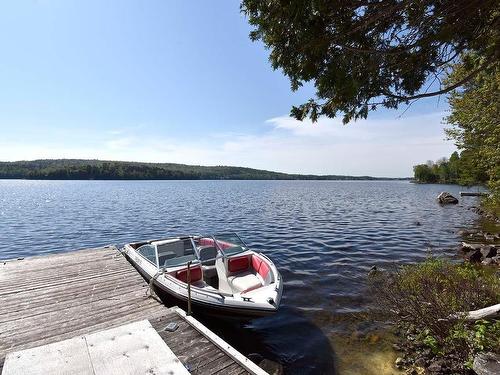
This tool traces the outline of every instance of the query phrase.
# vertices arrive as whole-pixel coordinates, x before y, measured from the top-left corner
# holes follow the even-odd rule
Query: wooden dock
[[[461,191],[460,194],[460,196],[476,196],[485,197],[489,195],[488,193],[484,192],[465,192]]]
[[[192,374],[231,374],[264,373],[261,369],[191,317],[186,317],[182,310],[165,306],[155,299],[147,296],[148,285],[135,269],[115,247],[111,247],[83,250],[66,253],[45,255],[16,260],[0,261],[0,374],[7,353],[53,343],[130,323],[147,319],[174,353]],[[165,325],[173,322],[178,324],[178,329],[173,332],[164,331]]]

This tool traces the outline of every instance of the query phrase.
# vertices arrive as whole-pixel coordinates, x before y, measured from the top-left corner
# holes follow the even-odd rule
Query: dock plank
[[[180,315],[152,298],[147,297],[148,284],[137,271],[114,246],[45,255],[16,260],[0,261],[0,373],[1,373],[7,353],[59,342],[147,319],[162,339],[179,359],[190,368],[192,374],[209,374],[218,373],[239,374],[248,373],[247,369],[232,358],[213,342],[197,330]],[[166,324],[172,322],[178,323],[178,329],[173,332],[164,331]]]
[[[175,332],[163,331],[166,323],[163,319],[159,319],[151,321],[152,326],[157,330],[160,336],[174,352],[179,351],[178,356],[180,360],[188,365],[192,374],[211,374],[217,372],[221,367],[224,368],[235,361],[212,344],[207,338],[197,331],[193,329],[187,322],[177,315],[176,317],[169,317],[168,322],[176,322],[179,326]],[[196,350],[180,351],[185,347],[196,347]]]

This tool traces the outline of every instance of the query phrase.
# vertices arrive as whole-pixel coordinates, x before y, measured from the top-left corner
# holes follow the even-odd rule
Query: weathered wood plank
[[[133,286],[128,285],[120,288],[120,295],[113,294],[108,290],[104,290],[93,294],[70,300],[55,300],[51,299],[37,303],[29,303],[23,306],[17,307],[13,307],[10,311],[0,315],[0,325],[9,322],[19,321],[19,317],[21,316],[25,319],[33,318],[43,314],[54,313],[64,310],[68,310],[71,311],[76,309],[80,310],[82,306],[88,306],[94,304],[99,300],[114,301],[126,298],[134,299],[145,298],[145,295],[143,291],[137,291],[137,288]]]
[[[100,285],[96,285],[89,290],[78,288],[68,288],[68,293],[36,293],[30,298],[24,298],[21,294],[17,300],[14,295],[11,299],[2,300],[2,304],[0,307],[0,323],[10,314],[15,314],[18,318],[20,311],[24,314],[32,314],[37,310],[54,304],[71,303],[84,303],[91,300],[101,298],[115,298],[117,294],[122,294],[131,290],[135,291],[143,296],[146,296],[147,285],[143,285],[142,288],[138,288],[137,283],[132,283],[130,279],[124,278],[112,279],[112,283]],[[58,305],[60,310],[64,305]]]
[[[143,288],[149,286],[140,275],[121,274],[115,275],[108,274],[99,279],[90,280],[74,280],[74,283],[66,284],[64,288],[62,288],[58,285],[47,285],[43,288],[40,288],[35,291],[21,291],[8,295],[2,297],[2,301],[6,303],[8,302],[33,301],[42,298],[62,296],[68,299],[71,298],[74,293],[79,292],[87,293],[92,292],[97,289],[106,289],[113,288],[114,283],[123,282],[128,282],[132,285],[139,285]],[[0,311],[4,309],[4,305],[0,305]]]
[[[174,306],[173,310],[191,325],[195,329],[206,337],[218,347],[222,350],[232,359],[253,374],[267,374],[262,369],[250,360],[244,356],[238,351],[198,321],[191,316],[187,316],[185,311]]]
[[[248,372],[239,365],[238,364],[233,362],[233,363],[226,367],[222,369],[215,373],[218,374],[231,375],[248,374]]]
[[[39,275],[32,273],[25,273],[22,275],[9,276],[6,280],[3,280],[1,290],[3,290],[15,288],[18,289],[33,285],[33,279],[39,284],[49,283],[55,281],[61,282],[69,279],[70,280],[87,276],[96,275],[104,276],[112,272],[116,272],[120,271],[125,272],[129,272],[128,268],[118,262],[115,261],[114,264],[107,264],[91,263],[93,267],[86,268],[82,266],[77,267],[73,267],[69,270],[63,269],[59,270],[55,269],[51,271],[42,273]]]
[[[199,374],[212,373],[210,366],[213,366],[213,363],[221,361],[225,363],[234,363],[234,361],[229,358],[226,354],[221,351],[213,350],[204,355],[197,358],[196,357],[188,359],[185,359],[186,363],[190,363],[194,374]]]
[[[12,289],[8,289],[0,290],[0,296],[12,294],[24,291],[33,291],[37,289],[43,289],[47,287],[56,286],[62,286],[76,282],[83,281],[88,281],[97,279],[111,275],[127,275],[128,270],[121,270],[119,271],[114,271],[101,274],[98,274],[81,277],[77,277],[72,279],[65,279],[61,281],[57,281],[49,283],[40,283],[32,284],[26,287]]]
[[[167,322],[160,319],[151,322],[153,326],[159,333],[163,340],[171,347],[174,352],[182,350],[182,354],[178,354],[179,358],[191,368],[192,374],[209,374],[223,370],[225,366],[236,362],[231,358],[206,337],[196,330],[185,320],[180,316],[175,320],[168,316],[168,322],[175,321],[180,327],[174,332],[162,331]],[[247,371],[237,363],[241,373],[247,373]],[[183,351],[182,348],[189,348]]]
[[[23,318],[9,324],[5,328],[0,324],[0,339],[4,340],[16,336],[20,338],[27,336],[31,336],[44,335],[48,333],[53,333],[62,332],[73,327],[84,326],[97,321],[107,321],[115,315],[125,315],[131,311],[138,310],[152,305],[151,301],[144,298],[140,300],[128,300],[124,299],[116,303],[108,303],[111,301],[99,300],[86,306],[78,306],[75,308],[62,310],[24,319]],[[18,333],[24,329],[26,333]]]
[[[206,374],[208,373],[213,374],[221,372],[231,365],[235,364],[234,360],[233,360],[229,357],[227,355],[212,361],[203,363],[197,370],[198,370],[200,374]],[[237,366],[241,368],[241,367],[238,363]]]
[[[93,264],[100,264],[105,263],[109,266],[113,265],[112,260],[117,260],[123,256],[117,248],[110,248],[106,249],[102,249],[94,253],[86,255],[80,254],[76,257],[69,257],[65,260],[61,260],[55,259],[51,256],[47,256],[39,260],[33,260],[31,257],[23,260],[4,262],[0,262],[0,269],[8,275],[13,276],[19,275],[25,273],[31,273],[38,276],[53,270],[69,270],[81,267],[87,267],[91,268]],[[119,260],[116,264],[120,264]]]
[[[183,350],[182,354],[178,354],[179,358],[185,363],[189,364],[192,374],[198,374],[213,373],[218,371],[222,371],[225,367],[236,362],[216,346],[203,335],[199,332],[193,329],[191,325],[180,317],[175,322],[180,326],[175,332],[161,331],[167,322],[157,321],[152,322],[153,327],[158,330],[161,337],[174,351],[184,348],[190,348],[187,350]],[[235,366],[245,373],[246,371],[238,364]],[[170,317],[169,321],[173,321]]]
[[[18,259],[14,259],[0,260],[0,269],[4,269],[8,272],[12,271],[35,270],[49,268],[56,264],[60,265],[67,264],[73,264],[86,261],[100,259],[108,258],[118,252],[117,248],[113,246],[105,248],[100,248],[86,249],[61,253],[57,253],[45,254]],[[76,257],[73,254],[78,253]]]
[[[228,365],[235,362],[231,358],[200,333],[192,328],[187,322],[180,317],[175,320],[169,317],[168,322],[173,321],[179,324],[179,328],[174,332],[162,331],[163,327],[168,323],[163,320],[151,321],[153,326],[157,330],[164,341],[169,345],[183,363],[188,364],[192,374],[210,374],[225,364]],[[237,367],[244,373],[246,372],[238,363]],[[217,366],[215,362],[221,362]]]

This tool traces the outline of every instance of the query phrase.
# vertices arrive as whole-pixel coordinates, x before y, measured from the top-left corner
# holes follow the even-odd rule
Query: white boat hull
[[[270,315],[276,312],[280,303],[282,292],[282,283],[281,276],[277,270],[271,262],[276,281],[275,283],[248,292],[231,295],[221,292],[215,289],[207,290],[191,285],[191,305],[194,310],[202,310],[210,313],[249,317],[264,316]],[[139,255],[136,250],[126,244],[124,250],[130,261],[149,282],[154,277],[153,284],[163,292],[177,300],[187,303],[188,299],[188,291],[187,284],[169,275],[158,273],[158,268]]]

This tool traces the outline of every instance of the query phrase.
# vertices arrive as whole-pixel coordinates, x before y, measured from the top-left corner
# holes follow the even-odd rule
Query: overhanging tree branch
[[[449,86],[440,90],[411,96],[398,95],[387,92],[383,92],[384,95],[391,98],[406,101],[423,98],[435,96],[444,94],[449,92],[457,88],[462,86],[473,78],[479,73],[485,69],[495,64],[495,62],[490,62],[482,65],[478,68],[474,70],[464,77],[464,78]]]
[[[371,101],[383,101],[382,106],[396,109],[400,105],[421,98],[436,97],[454,90],[471,80],[494,60],[498,62],[500,57],[500,36],[497,30],[500,11],[500,3],[496,0],[326,0],[284,2],[279,0],[242,0],[241,8],[254,28],[251,34],[252,40],[261,40],[270,51],[270,61],[273,68],[281,70],[289,78],[293,91],[306,82],[312,82],[316,89],[316,99],[293,108],[292,115],[301,120],[309,116],[313,121],[319,116],[335,117],[339,111],[344,114],[344,121],[366,117],[369,110],[374,110],[378,104],[366,105]],[[459,63],[464,53],[489,62],[476,69],[464,65],[466,77],[446,87],[440,86],[439,90],[428,92],[425,87],[434,78],[440,79],[446,75],[449,65]],[[326,104],[316,104],[322,100]]]

